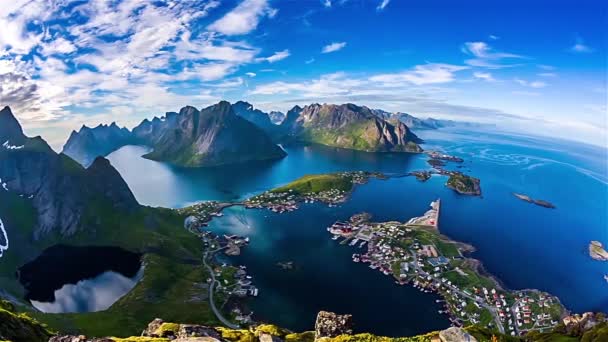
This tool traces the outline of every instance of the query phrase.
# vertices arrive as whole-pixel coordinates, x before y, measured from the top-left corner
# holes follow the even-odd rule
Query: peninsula
[[[308,175],[302,177],[284,186],[276,188],[250,198],[244,202],[245,208],[267,208],[274,212],[282,213],[292,211],[298,209],[299,202],[309,203],[313,203],[318,201],[333,206],[346,201],[356,185],[367,183],[370,178],[386,179],[387,177],[383,174],[378,172],[374,172],[354,171],[356,172],[342,172],[330,174]]]
[[[484,273],[478,260],[466,257],[465,254],[474,250],[472,246],[451,240],[439,232],[438,225],[440,210],[440,200],[431,203],[431,208],[423,216],[413,218],[406,222],[372,222],[361,218],[368,217],[359,215],[347,222],[337,222],[328,229],[334,240],[342,239],[341,243],[360,248],[366,247],[365,252],[352,254],[353,262],[369,263],[369,267],[394,278],[396,283],[401,285],[410,284],[424,292],[437,292],[443,299],[444,309],[439,312],[448,314],[453,325],[460,326],[474,325],[488,327],[513,336],[521,336],[533,331],[542,332],[550,330],[558,324],[565,310],[557,298],[549,294],[535,290],[507,290],[502,288],[496,279]]]
[[[603,247],[602,243],[598,241],[591,241],[589,245],[589,254],[594,260],[603,261],[608,261],[608,251],[606,251]]]

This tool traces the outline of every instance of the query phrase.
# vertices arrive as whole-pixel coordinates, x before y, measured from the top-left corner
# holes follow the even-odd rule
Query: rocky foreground
[[[315,325],[315,330],[301,333],[297,333],[272,325],[264,324],[253,327],[236,330],[222,327],[215,327],[193,324],[183,324],[166,322],[161,319],[155,319],[145,328],[140,336],[126,337],[89,337],[82,335],[66,335],[49,330],[47,326],[31,318],[26,313],[17,313],[15,306],[8,302],[0,300],[0,341],[23,342],[165,342],[173,341],[178,342],[350,342],[414,342],[507,341],[608,341],[608,322],[604,314],[587,313],[580,315],[567,316],[553,331],[544,333],[532,332],[522,338],[498,334],[485,328],[475,327],[460,328],[452,327],[444,330],[416,336],[396,338],[382,337],[369,334],[354,334],[353,329],[354,324],[352,315],[342,315],[323,311],[318,314]]]

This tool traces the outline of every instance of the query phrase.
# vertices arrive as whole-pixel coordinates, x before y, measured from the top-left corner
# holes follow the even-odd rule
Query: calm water
[[[109,271],[103,273],[93,278],[81,280],[75,284],[66,284],[61,288],[54,292],[55,300],[52,302],[42,302],[31,300],[32,305],[42,312],[49,313],[72,313],[93,312],[106,310],[114,303],[132,289],[143,276],[143,266],[133,278],[129,278],[117,272]]]
[[[385,181],[375,180],[357,189],[349,202],[336,208],[308,204],[296,212],[280,215],[264,211],[230,208],[223,218],[214,221],[209,227],[219,232],[227,231],[251,237],[252,243],[236,261],[247,265],[261,291],[260,298],[252,300],[252,307],[259,316],[297,330],[311,329],[317,311],[321,309],[353,313],[358,330],[390,335],[407,335],[447,326],[447,320],[436,313],[435,296],[421,293],[411,288],[397,286],[387,277],[360,264],[352,263],[349,256],[357,249],[336,244],[324,229],[330,224],[364,210],[373,213],[376,220],[405,219],[423,214],[431,200],[442,197],[441,232],[455,239],[471,243],[479,250],[474,254],[510,288],[537,288],[556,294],[568,308],[575,311],[599,310],[608,311],[608,285],[601,276],[608,273],[608,263],[593,261],[585,252],[590,239],[608,242],[608,173],[606,151],[579,144],[475,132],[469,133],[441,130],[421,132],[427,150],[436,148],[467,159],[462,170],[482,179],[483,199],[459,196],[443,186],[447,178],[434,177],[424,184],[412,178],[396,178]],[[347,170],[376,170],[393,173],[427,168],[424,156],[396,154],[372,154],[319,147],[286,147],[289,157],[275,162],[208,169],[186,170],[139,158],[146,149],[129,145],[108,157],[125,178],[141,203],[152,205],[178,207],[199,200],[239,199],[289,181],[305,174]],[[554,202],[558,209],[550,210],[521,201],[512,196],[513,191]],[[274,264],[280,261],[294,261],[296,270],[284,272]]]

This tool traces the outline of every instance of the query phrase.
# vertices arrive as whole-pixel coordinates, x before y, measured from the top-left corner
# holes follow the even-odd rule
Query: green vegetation
[[[459,193],[463,194],[472,195],[481,195],[480,180],[476,178],[457,172],[451,173],[446,185]]]
[[[0,287],[16,298],[23,298],[24,291],[14,275],[17,268],[36,257],[46,248],[61,242],[67,244],[83,246],[116,246],[143,254],[144,276],[131,292],[124,296],[106,311],[80,314],[45,314],[23,307],[32,316],[56,330],[68,333],[82,333],[93,336],[128,336],[137,334],[153,319],[160,316],[173,321],[212,324],[218,324],[206,300],[205,281],[208,277],[200,259],[201,247],[199,239],[183,227],[183,216],[172,210],[166,209],[143,207],[132,213],[118,213],[110,205],[101,201],[90,204],[84,216],[83,227],[89,227],[70,237],[49,236],[42,240],[33,242],[30,238],[35,224],[35,212],[27,199],[3,190],[0,194],[0,213],[9,234],[10,247],[0,263]],[[96,217],[101,217],[102,221],[98,223]]]
[[[16,313],[15,308],[13,304],[4,300],[0,300],[0,340],[5,340],[17,342],[35,342],[42,341],[46,342],[53,333],[44,325],[40,323],[26,314],[22,313]]]
[[[271,190],[274,193],[279,193],[292,191],[297,194],[302,195],[313,193],[317,193],[330,190],[335,189],[347,192],[352,190],[353,186],[352,177],[344,176],[340,174],[321,174],[319,175],[306,175],[282,187]]]
[[[180,327],[179,324],[175,323],[162,323],[154,333],[156,335],[164,337],[171,335],[175,335],[178,331]]]

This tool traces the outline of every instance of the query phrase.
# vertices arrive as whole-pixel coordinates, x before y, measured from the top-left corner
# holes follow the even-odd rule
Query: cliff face
[[[286,114],[282,112],[278,111],[272,111],[267,115],[269,116],[272,123],[276,125],[280,125],[285,118],[286,116]]]
[[[104,158],[98,158],[87,170],[66,155],[55,153],[41,137],[29,138],[24,136],[20,126],[8,108],[4,110],[2,120],[17,122],[10,130],[4,129],[0,135],[0,140],[10,143],[0,147],[0,179],[7,185],[5,190],[29,199],[37,214],[36,226],[34,230],[34,240],[52,232],[67,236],[74,234],[79,228],[84,213],[92,199],[113,204],[117,208],[135,210],[138,206],[137,202],[124,181],[115,169]],[[21,145],[14,145],[13,141],[21,141]]]
[[[282,149],[272,142],[268,135],[254,124],[236,114],[231,103],[223,101],[217,104],[198,111],[193,107],[184,107],[179,114],[161,120],[155,118],[152,122],[145,121],[133,130],[137,138],[147,142],[150,146],[154,147],[154,151],[144,157],[151,159],[165,161],[186,167],[211,166],[259,160],[267,160],[281,158],[286,155]]]
[[[275,134],[277,130],[277,126],[272,122],[270,116],[266,113],[258,109],[255,109],[252,104],[242,101],[238,101],[232,105],[235,114],[243,118],[252,123],[267,134],[271,136]]]
[[[100,125],[94,128],[83,126],[78,132],[73,131],[63,148],[62,152],[86,167],[90,165],[98,156],[105,156],[125,145],[137,143],[129,130],[125,128],[119,128],[114,122],[110,125]]]
[[[422,141],[404,124],[400,122],[391,123],[375,114],[370,108],[357,106],[353,104],[333,105],[312,104],[301,109],[295,108],[290,111],[282,125],[287,135],[293,136],[298,140],[345,148],[375,152],[420,152],[423,150],[417,145]]]

